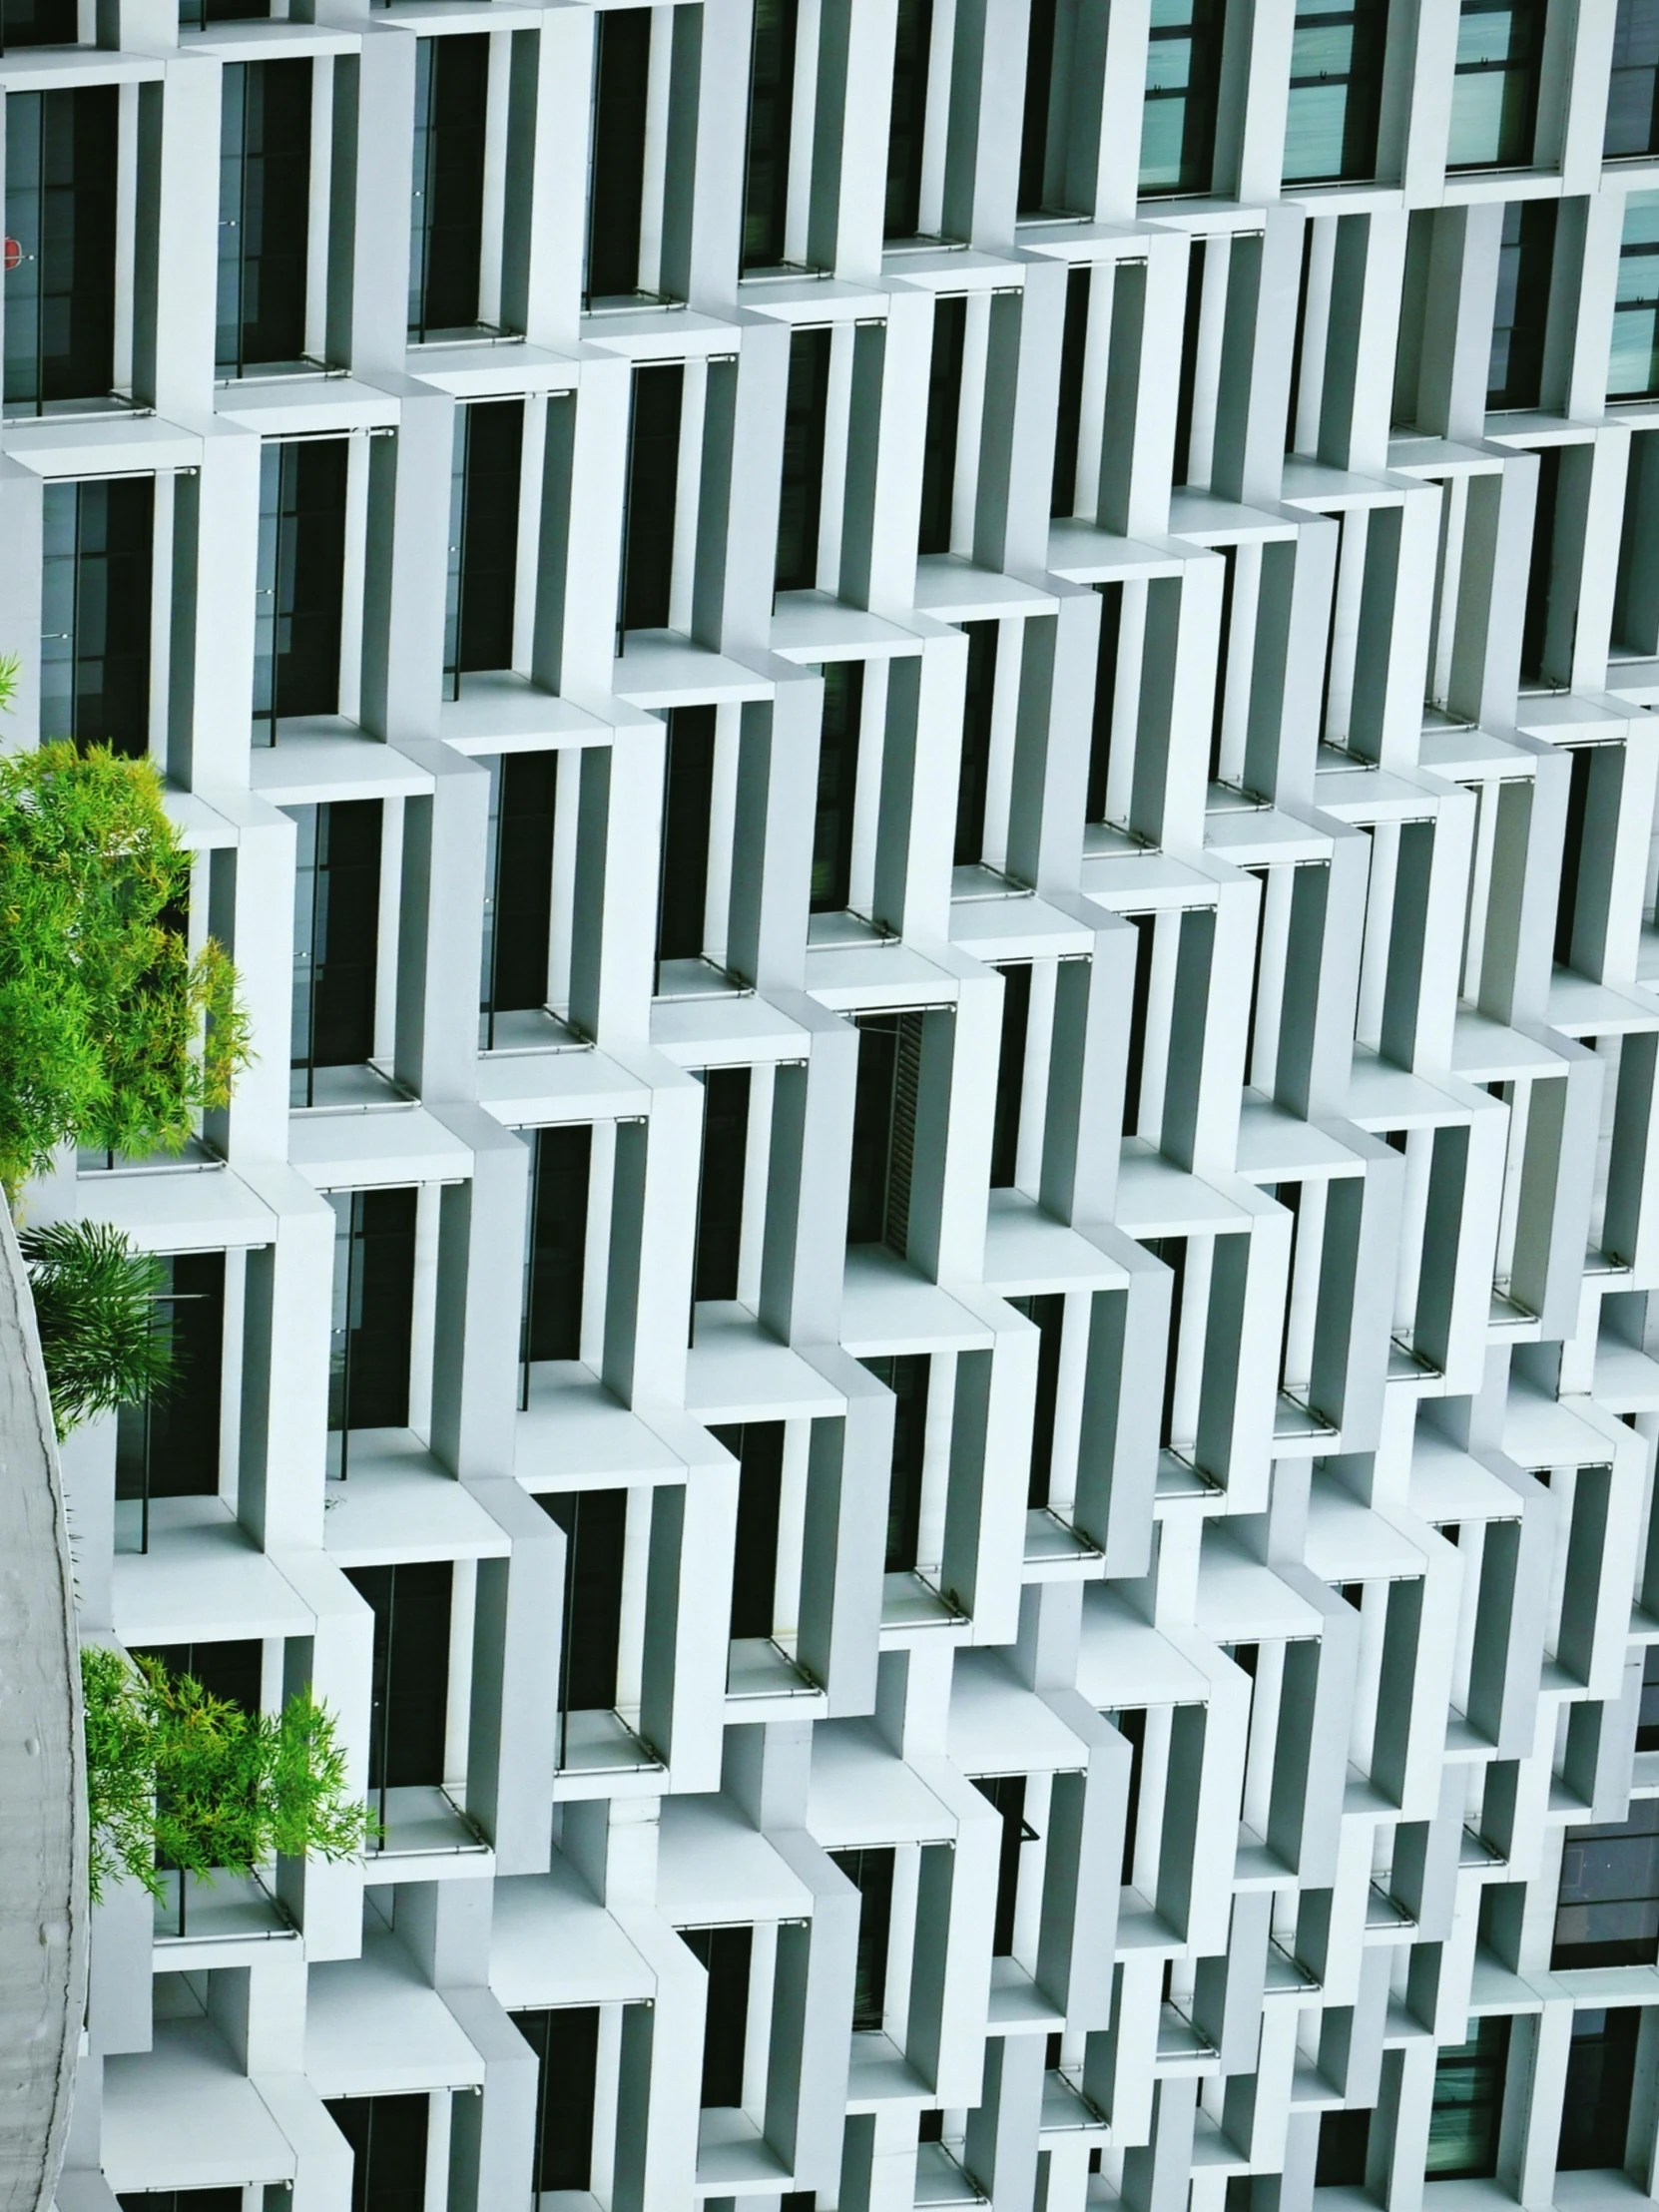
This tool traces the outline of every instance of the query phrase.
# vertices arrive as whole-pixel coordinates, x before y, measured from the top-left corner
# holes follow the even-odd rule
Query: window
[[[1659,0],[1617,0],[1603,156],[1609,159],[1646,156],[1654,151],[1659,141]]]
[[[1039,1331],[1038,1360],[1027,1501],[1028,1509],[1039,1510],[1048,1505],[1065,1301],[1063,1294],[1051,1293],[1013,1299],[1009,1302],[1027,1317]]]
[[[600,2008],[595,2005],[512,2013],[514,2023],[536,2054],[538,2063],[533,2161],[535,2192],[590,2189],[591,2181]]]
[[[962,624],[968,647],[953,853],[955,866],[979,864],[983,857],[993,722],[993,706],[999,626],[994,620]]]
[[[1488,376],[1487,407],[1493,409],[1534,408],[1539,405],[1558,202],[1552,199],[1505,206]]]
[[[672,961],[702,961],[705,942],[710,830],[717,723],[713,705],[669,710],[665,753],[665,785],[660,856],[657,958],[657,989],[662,990],[664,965]]]
[[[797,35],[798,0],[757,0],[754,12],[745,177],[742,264],[744,273],[784,267],[788,262],[787,226]]]
[[[1436,2063],[1424,2174],[1429,2179],[1491,2178],[1495,2175],[1504,2077],[1511,2024],[1508,2016],[1491,2016],[1467,2022],[1470,2032],[1465,2043],[1440,2048]]]
[[[534,1132],[524,1303],[523,1356],[525,1362],[579,1359],[592,1140],[591,1126],[581,1124],[547,1127]]]
[[[694,1271],[694,1301],[738,1299],[752,1071],[746,1067],[710,1069],[703,1074],[705,1101]]]
[[[1131,1137],[1140,1133],[1142,1088],[1144,1079],[1149,1011],[1152,960],[1156,937],[1157,918],[1154,913],[1124,915],[1136,931],[1135,966],[1131,1006],[1131,1023],[1126,1060],[1123,1134]]]
[[[0,51],[27,46],[50,45],[74,45],[79,43],[78,8],[75,0],[0,0]],[[146,2196],[145,2203],[156,2201]]]
[[[861,1363],[896,1397],[884,1550],[884,1573],[913,1573],[917,1567],[930,1360],[925,1354],[888,1356],[866,1359]]]
[[[879,2031],[883,2024],[895,1853],[890,1847],[833,1852],[829,1856],[859,1893],[859,1909],[852,2017],[853,2032]]]
[[[1638,1724],[1635,1747],[1639,1752],[1659,1751],[1659,1644],[1649,1644],[1645,1649],[1643,1674],[1638,1713]]]
[[[371,1696],[368,1787],[374,1793],[405,1787],[440,1787],[444,1780],[453,1566],[447,1559],[345,1569],[346,1577],[373,1612]]]
[[[1447,154],[1447,169],[1527,166],[1532,161],[1545,0],[1461,0]]]
[[[1144,1770],[1147,1713],[1145,1709],[1121,1709],[1105,1715],[1130,1748],[1131,1765],[1126,1807],[1124,1843],[1120,1872],[1121,1885],[1127,1887],[1133,1883],[1138,1833],[1138,1819]]]
[[[1122,583],[1108,583],[1095,586],[1102,600],[1092,712],[1089,766],[1084,819],[1090,823],[1104,823],[1107,819],[1109,776],[1115,712],[1119,648],[1123,625],[1124,589]]]
[[[216,370],[221,377],[238,377],[250,366],[297,365],[306,358],[306,304],[311,135],[312,69],[308,60],[294,59],[225,65],[223,73],[216,345]]]
[[[180,30],[204,29],[223,21],[269,19],[271,14],[271,0],[180,0]]]
[[[1565,1838],[1551,1959],[1551,1969],[1659,1963],[1659,1800],[1637,1800],[1624,1823],[1569,1830]]]
[[[989,1186],[993,1189],[1014,1187],[1031,993],[1032,970],[1029,962],[998,966],[1004,985],[999,1056],[997,1069]]]
[[[451,484],[446,601],[445,668],[447,697],[458,700],[462,673],[512,668],[524,414],[523,400],[473,402],[456,408]]]
[[[496,1047],[500,1017],[514,1013],[539,1013],[546,1005],[549,983],[553,851],[559,753],[545,750],[496,756],[490,764],[491,796],[487,841],[481,991],[481,1047],[488,1050]]]
[[[179,1375],[178,1387],[139,1403],[123,1405],[117,1412],[116,1499],[139,1506],[140,1550],[148,1548],[149,1501],[155,1497],[217,1495],[219,1483],[225,1293],[225,1255],[217,1252],[167,1256],[161,1259],[162,1286],[152,1308],[151,1329],[170,1340]]]
[[[792,334],[787,392],[775,585],[777,591],[810,590],[817,586],[827,412],[832,333],[829,328],[798,330]]]
[[[1050,509],[1051,518],[1071,517],[1076,511],[1076,485],[1081,435],[1081,414],[1092,270],[1086,266],[1072,268],[1068,274],[1057,402],[1055,450]]]
[[[1538,450],[1538,476],[1523,623],[1520,675],[1523,685],[1538,686],[1544,681],[1554,574],[1555,527],[1562,463],[1562,447],[1548,446]]]
[[[932,0],[898,0],[887,148],[883,235],[888,241],[913,239],[919,232],[926,109],[932,22]]]
[[[117,2193],[116,2200],[123,2212],[243,2212],[244,2193],[240,2187],[189,2189]]]
[[[785,1425],[781,1420],[717,1426],[710,1431],[740,1462],[740,1481],[729,1636],[734,1640],[773,1637],[775,1618],[778,1538],[780,1526]]]
[[[559,1712],[612,1712],[616,1705],[628,1492],[624,1489],[602,1489],[583,1492],[542,1493],[537,1501],[566,1533],[567,1545],[559,1694]]]
[[[329,2100],[325,2108],[354,2152],[350,2212],[423,2212],[429,2099],[425,2092]]]
[[[382,802],[357,800],[293,809],[297,824],[290,1087],[290,1106],[308,1108],[332,1092],[323,1070],[367,1064],[373,1054],[379,914]]]
[[[1013,1954],[1021,1844],[1036,1837],[1024,1815],[1027,1779],[1023,1774],[988,1778],[974,1778],[974,1787],[991,1803],[1000,1817],[1002,1830],[999,1855],[998,1878],[993,1927],[992,1956],[1009,1956]]]
[[[857,767],[864,670],[862,661],[827,663],[823,671],[825,688],[818,769],[810,904],[813,913],[844,911],[850,905]]]
[[[1298,0],[1293,40],[1283,176],[1285,183],[1369,179],[1376,175],[1382,66],[1387,22],[1387,0]]]
[[[483,33],[417,39],[412,183],[410,271],[407,319],[410,342],[467,336],[497,327],[480,316],[490,40]]]
[[[963,295],[939,298],[935,302],[924,434],[918,553],[925,555],[949,553],[962,382],[967,301]]]
[[[330,1475],[345,1478],[352,1430],[405,1426],[409,1417],[409,1379],[413,1297],[416,1191],[406,1189],[335,1192],[328,1197],[335,1216],[328,1413]]]
[[[122,756],[140,758],[148,751],[151,705],[152,555],[154,528],[154,477],[145,475],[86,482],[50,482],[44,487],[41,667],[41,725],[43,736],[72,738],[80,747],[105,743]]]
[[[669,626],[684,368],[682,362],[636,366],[633,378],[623,537],[620,628],[624,630]]]
[[[223,1700],[251,1715],[260,1711],[262,1700],[263,1643],[253,1638],[133,1648],[135,1657],[147,1657],[160,1663],[174,1679],[189,1675],[211,1696]]]
[[[602,10],[596,15],[592,161],[588,218],[586,305],[629,303],[641,297],[640,252],[647,136],[647,102],[651,39],[650,7]]]
[[[1599,748],[1584,746],[1571,748],[1568,797],[1557,897],[1553,946],[1554,960],[1562,966],[1569,966],[1576,920],[1577,895],[1582,865],[1592,778]]]
[[[1202,239],[1193,241],[1189,251],[1181,355],[1178,373],[1175,442],[1172,460],[1172,486],[1186,486],[1189,476],[1200,341],[1203,329],[1204,279],[1210,245]],[[1225,250],[1221,242],[1217,242],[1218,253]]]
[[[707,1969],[708,1980],[700,2103],[704,2109],[740,2107],[743,2102],[744,2058],[747,2033],[753,1931],[749,1926],[682,1930],[682,1938]]]
[[[1574,2013],[1556,2165],[1559,2170],[1622,2169],[1625,2165],[1642,2010],[1637,2007],[1578,2010]]]
[[[1659,391],[1659,192],[1631,194],[1626,201],[1611,336],[1607,389],[1609,400],[1652,396]]]
[[[1161,1449],[1174,1448],[1174,1419],[1179,1351],[1189,1245],[1185,1236],[1167,1236],[1148,1240],[1148,1250],[1172,1271],[1169,1323],[1163,1383],[1163,1398],[1159,1440]]]
[[[910,1012],[859,1016],[860,1035],[851,1154],[847,1237],[849,1245],[883,1242],[902,1257],[906,1249],[923,1015]]]
[[[1056,56],[1057,0],[1030,0],[1017,203],[1019,216],[1066,212],[1064,189],[1065,51]]]
[[[1333,2109],[1322,2112],[1316,2166],[1316,2186],[1365,2189],[1372,2113],[1371,2108],[1358,2110]]]
[[[330,716],[338,712],[346,504],[349,469],[349,439],[330,437],[267,442],[261,453],[261,502],[256,595],[254,698],[255,743],[269,746],[276,743],[276,722],[285,717]]]
[[[111,400],[115,389],[117,177],[120,134],[120,89],[112,84],[38,93],[12,92],[6,98],[5,163],[6,228],[20,255],[4,275],[4,406],[8,414],[34,415],[74,410],[78,403]]]
[[[1225,21],[1225,0],[1152,0],[1139,175],[1140,195],[1208,193],[1212,189],[1216,109]]]

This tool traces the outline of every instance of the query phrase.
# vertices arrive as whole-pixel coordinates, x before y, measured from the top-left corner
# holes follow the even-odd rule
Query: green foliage
[[[28,1272],[59,1440],[90,1417],[164,1394],[176,1381],[176,1363],[169,1334],[154,1329],[154,1302],[162,1288],[162,1268],[156,1257],[134,1251],[125,1235],[106,1223],[66,1222],[21,1233],[20,1244]]]
[[[212,938],[192,959],[181,919],[188,896],[190,859],[163,808],[161,782],[151,763],[53,742],[34,752],[0,756],[0,1184],[12,1195],[66,1139],[130,1154],[182,1146],[202,1109],[227,1104],[235,1076],[252,1055],[230,957]]]
[[[112,1877],[125,1874],[162,1896],[158,1862],[211,1880],[216,1871],[247,1873],[275,1855],[339,1859],[360,1850],[375,1830],[367,1807],[349,1797],[344,1753],[335,1742],[333,1717],[304,1691],[289,1698],[279,1715],[250,1714],[148,1658],[131,1663],[115,1652],[88,1646],[81,1652],[92,1841],[88,1877],[94,1903]]]
[[[123,1873],[131,1874],[156,1893],[154,1830],[155,1764],[152,1722],[143,1682],[120,1653],[104,1647],[82,1646],[81,1655],[89,1821],[89,1889],[94,1904],[100,1901],[109,1882]]]

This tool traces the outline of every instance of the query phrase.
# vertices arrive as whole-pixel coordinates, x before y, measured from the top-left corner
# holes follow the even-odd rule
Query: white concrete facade
[[[613,11],[528,0],[292,0],[281,18],[177,26],[173,0],[97,0],[78,46],[0,55],[4,99],[118,87],[113,395],[0,427],[0,645],[25,663],[6,744],[37,741],[57,489],[117,477],[152,481],[144,726],[198,862],[190,922],[232,945],[261,1057],[185,1163],[64,1162],[27,1211],[114,1220],[157,1252],[225,1257],[211,1484],[137,1500],[112,1420],[67,1448],[83,1633],[141,1648],[250,1644],[265,1704],[307,1682],[335,1711],[363,1788],[397,1708],[436,1743],[420,1782],[386,1783],[383,1850],[192,1894],[185,1931],[130,1892],[100,1911],[63,2212],[214,2189],[247,2212],[879,2212],[983,2202],[1002,2212],[1291,2212],[1611,2205],[1659,2195],[1659,1917],[1652,1876],[1594,1965],[1555,1956],[1568,1838],[1659,1802],[1654,1470],[1659,1424],[1659,411],[1618,364],[1656,157],[1602,159],[1616,0],[1540,4],[1530,160],[1448,172],[1457,58],[1486,21],[1449,0],[1391,0],[1371,182],[1283,182],[1295,0],[1228,0],[1207,193],[1136,197],[1161,0],[1061,0],[1042,213],[1019,213],[1028,0],[933,0],[913,240],[883,241],[894,0],[798,0],[780,270],[742,274],[753,0],[650,9],[635,303],[586,311],[597,24]],[[226,71],[281,61],[310,69],[304,339],[290,373],[215,371]],[[428,46],[488,42],[473,335],[409,343],[410,178]],[[323,807],[378,806],[363,1053],[292,1104],[293,915]],[[276,444],[340,454],[333,709],[256,720]],[[502,664],[445,675],[464,409],[522,401]],[[358,1192],[415,1194],[397,1216],[399,1421],[341,1423]],[[775,592],[794,334],[826,328],[814,542]],[[1609,2007],[1636,2038],[1617,2155],[1557,2169],[1591,2025]],[[1557,203],[1525,406],[1487,407],[1524,204]],[[543,789],[540,904],[503,902],[504,761],[555,755]],[[531,911],[546,1004],[479,1026],[486,941]],[[628,484],[672,516],[654,622],[621,628]],[[438,1651],[376,1638],[375,1574],[444,1565]],[[687,736],[704,872],[663,863],[667,718]],[[672,508],[645,475],[639,375],[680,363]],[[426,2131],[416,2179],[369,2175],[345,2105],[388,2096],[382,2126]],[[839,793],[820,759],[827,667],[859,667]],[[556,1357],[537,1357],[525,1288],[544,1248],[567,1298]],[[565,1631],[605,1615],[607,1698],[583,1702]],[[749,1070],[739,1137],[714,1156],[710,1071]],[[1470,2040],[1474,2149],[1431,2168]],[[720,1432],[768,1424],[753,1485]],[[726,1205],[723,1296],[693,1300]]]

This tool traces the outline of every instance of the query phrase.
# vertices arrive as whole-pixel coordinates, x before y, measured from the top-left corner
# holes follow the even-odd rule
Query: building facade
[[[4,0],[0,644],[23,663],[6,744],[66,735],[156,759],[195,858],[188,926],[233,948],[260,1057],[181,1158],[63,1157],[27,1216],[111,1220],[158,1254],[186,1389],[77,1433],[65,1450],[84,1635],[153,1653],[252,1708],[307,1685],[332,1708],[382,1835],[364,1859],[116,1893],[97,1914],[65,2212],[878,2212],[981,2203],[1001,2212],[1426,2212],[1631,2205],[1659,2194],[1659,936],[1654,923],[1659,642],[1659,11],[1650,0]]]

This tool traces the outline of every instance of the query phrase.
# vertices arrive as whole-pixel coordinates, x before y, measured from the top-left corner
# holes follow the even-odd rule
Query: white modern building
[[[188,925],[233,947],[261,1056],[184,1158],[65,1157],[26,1212],[112,1221],[163,1255],[187,1391],[79,1433],[65,1450],[84,1636],[159,1653],[251,1707],[307,1684],[333,1708],[384,1839],[364,1860],[118,1894],[98,1912],[62,2212],[1630,2212],[1659,2194],[1659,9],[1654,0],[0,0],[4,149],[0,646],[24,659],[7,745],[65,733],[155,758],[197,858]]]

